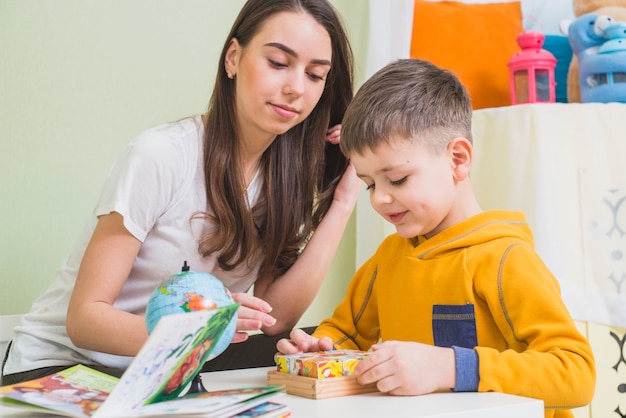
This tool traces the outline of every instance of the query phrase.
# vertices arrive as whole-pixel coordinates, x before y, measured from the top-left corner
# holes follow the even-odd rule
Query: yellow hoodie
[[[595,387],[595,365],[590,345],[577,329],[561,298],[559,284],[534,250],[532,233],[522,212],[490,211],[476,215],[445,230],[430,239],[419,237],[409,240],[394,234],[385,239],[376,252],[357,272],[350,283],[345,299],[338,305],[332,317],[323,321],[314,333],[315,337],[330,336],[338,348],[367,350],[380,339],[418,342],[446,346],[458,345],[473,348],[478,358],[477,390],[481,392],[496,391],[544,400],[546,417],[573,417],[570,409],[588,404],[592,399]],[[457,320],[469,326],[469,334],[455,342]],[[470,313],[454,313],[455,307],[468,308]]]

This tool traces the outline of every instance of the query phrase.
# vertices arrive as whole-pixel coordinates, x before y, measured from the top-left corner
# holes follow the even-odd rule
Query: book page
[[[31,381],[0,387],[0,395],[21,402],[59,412],[67,416],[84,418],[93,416],[98,408],[103,404],[117,383],[119,379],[81,365],[77,365],[55,374]]]
[[[284,386],[276,385],[217,391],[191,394],[176,399],[150,404],[138,410],[136,416],[145,417],[168,415],[176,415],[189,416],[198,414],[205,418],[229,417],[239,412],[246,410],[275,398],[284,395]]]
[[[129,415],[129,411],[134,411],[145,405],[178,397],[199,371],[210,354],[215,342],[220,338],[224,330],[237,311],[239,304],[235,304],[210,310],[182,314],[163,316],[138,354],[133,360],[108,398],[98,411],[97,417]]]

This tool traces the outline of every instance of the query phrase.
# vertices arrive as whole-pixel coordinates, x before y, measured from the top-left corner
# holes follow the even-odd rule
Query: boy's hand
[[[293,354],[306,352],[325,351],[333,349],[333,343],[330,338],[326,337],[319,339],[312,336],[300,329],[293,329],[290,334],[290,339],[282,338],[277,343],[277,349],[280,354]]]
[[[388,341],[371,347],[373,352],[356,366],[355,371],[359,384],[367,384],[375,382],[379,391],[395,395],[420,395],[434,392],[443,389],[449,389],[455,387],[455,355],[452,348],[444,348],[413,342]]]

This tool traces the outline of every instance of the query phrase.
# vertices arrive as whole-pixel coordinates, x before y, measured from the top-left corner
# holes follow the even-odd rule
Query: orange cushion
[[[508,60],[520,49],[515,39],[523,30],[521,6],[519,1],[499,3],[470,4],[451,1],[431,1],[415,0],[413,29],[410,56],[430,61],[436,65],[454,72],[469,91],[474,109],[504,106],[510,105]]]

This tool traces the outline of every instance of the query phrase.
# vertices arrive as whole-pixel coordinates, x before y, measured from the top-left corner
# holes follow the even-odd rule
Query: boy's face
[[[401,137],[392,137],[388,144],[383,142],[373,151],[368,149],[360,155],[350,155],[351,160],[356,169],[357,174],[365,183],[369,192],[371,205],[384,219],[392,223],[401,237],[410,238],[420,235],[432,236],[457,222],[456,212],[457,188],[455,177],[455,162],[453,156],[453,142],[445,151],[435,154],[421,143]]]

